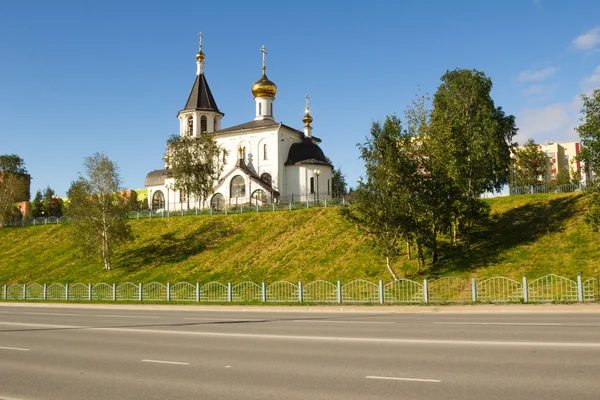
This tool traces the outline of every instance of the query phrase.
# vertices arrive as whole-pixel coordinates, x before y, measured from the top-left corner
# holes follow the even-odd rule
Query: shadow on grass
[[[533,243],[546,234],[551,234],[564,231],[566,225],[580,210],[579,196],[569,196],[550,199],[542,202],[524,204],[502,213],[493,215],[472,234],[472,246],[468,252],[465,247],[451,248],[448,242],[442,243],[441,252],[442,256],[438,264],[430,269],[429,274],[434,277],[451,274],[459,274],[473,271],[475,269],[502,262],[503,253],[511,249]]]
[[[238,233],[238,229],[227,224],[222,221],[214,221],[214,223],[203,225],[197,229],[186,231],[183,237],[170,232],[164,233],[158,238],[144,245],[138,247],[130,251],[125,251],[119,255],[117,260],[119,267],[131,271],[153,265],[163,265],[181,262],[202,252],[214,246],[228,238]]]

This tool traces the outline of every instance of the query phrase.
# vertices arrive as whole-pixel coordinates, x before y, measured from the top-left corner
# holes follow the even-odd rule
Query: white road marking
[[[220,322],[223,321],[227,322],[230,321],[265,321],[265,319],[259,319],[245,318],[229,319],[217,318],[197,317],[185,317],[184,320],[203,320]]]
[[[140,361],[143,361],[141,362],[156,363],[164,364],[181,365],[189,365],[189,363],[181,362],[169,361],[157,360],[153,360],[145,359]]]
[[[225,368],[231,368],[231,366],[225,366]]]
[[[31,312],[25,312],[21,313],[14,313],[16,314],[31,315],[50,316],[78,316],[78,314],[70,313],[49,313]]]
[[[292,322],[301,323],[344,323],[365,324],[395,324],[395,322],[385,321],[359,321],[337,320],[295,320]]]
[[[119,318],[128,318],[137,319],[158,319],[161,317],[153,316],[144,316],[124,315],[114,315],[102,314],[104,315],[97,314],[99,315],[93,314],[88,315],[91,317],[98,317]]]
[[[562,326],[562,323],[525,323],[507,322],[503,323],[497,322],[443,322],[433,322],[433,324],[440,325],[495,325],[518,326]]]
[[[410,378],[393,377],[373,376],[367,376],[364,378],[369,379],[392,380],[403,381],[405,381],[424,382],[435,383],[439,383],[442,381],[440,380],[430,379]]]
[[[88,328],[90,327],[84,326],[61,325],[44,324],[28,323],[8,322],[0,321],[0,325],[15,326],[38,327],[43,328],[47,328],[70,329],[79,329]]]
[[[427,339],[381,338],[351,337],[321,336],[285,335],[269,334],[251,334],[218,332],[184,331],[149,329],[125,328],[115,327],[111,328],[82,326],[69,326],[4,322],[0,321],[0,325],[27,326],[54,328],[70,328],[82,331],[128,333],[140,333],[189,336],[216,337],[237,339],[241,338],[256,339],[283,340],[340,342],[393,344],[402,345],[448,345],[481,346],[551,347],[563,348],[591,348],[600,349],[600,342],[566,342],[502,341],[480,340],[461,340]]]
[[[19,348],[9,347],[4,347],[0,346],[0,350],[6,350],[23,351],[30,351],[30,349]]]
[[[0,395],[0,400],[24,400],[22,399],[10,397],[8,397]]]

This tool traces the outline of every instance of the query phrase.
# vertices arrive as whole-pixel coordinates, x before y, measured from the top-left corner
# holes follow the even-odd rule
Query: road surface
[[[464,313],[400,314],[381,312],[275,312],[265,308],[255,312],[234,310],[188,309],[113,308],[45,307],[30,305],[16,307],[0,302],[0,399],[38,400],[75,399],[359,399],[550,399],[555,400],[600,399],[600,313]]]

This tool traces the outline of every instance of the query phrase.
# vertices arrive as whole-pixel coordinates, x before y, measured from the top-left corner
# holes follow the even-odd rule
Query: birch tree
[[[86,157],[84,163],[86,176],[81,176],[72,183],[68,192],[69,204],[67,214],[72,219],[71,227],[74,241],[81,249],[85,256],[96,257],[102,260],[105,270],[112,270],[111,258],[116,247],[133,239],[127,216],[129,209],[126,198],[121,195],[121,182],[118,166],[105,155],[99,152],[90,157]]]

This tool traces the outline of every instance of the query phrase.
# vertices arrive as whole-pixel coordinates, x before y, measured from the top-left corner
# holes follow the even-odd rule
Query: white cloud
[[[591,50],[597,47],[600,43],[600,27],[596,27],[581,35],[574,39],[571,44],[572,47],[578,50]]]
[[[577,134],[574,129],[579,124],[579,98],[575,98],[574,100],[568,103],[558,103],[544,107],[534,108],[527,108],[517,115],[517,125],[519,132],[515,140],[521,144],[525,142],[527,138],[532,137],[539,143],[546,141],[573,141],[577,140]]]
[[[519,73],[518,78],[518,82],[533,82],[533,81],[537,82],[542,81],[550,77],[556,73],[560,69],[557,67],[547,67],[542,69],[536,70],[526,70]]]
[[[588,95],[592,93],[594,89],[600,88],[600,66],[597,66],[591,75],[584,78],[580,83],[581,88],[584,93]]]

